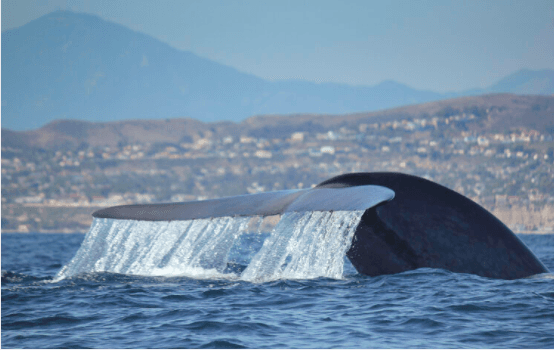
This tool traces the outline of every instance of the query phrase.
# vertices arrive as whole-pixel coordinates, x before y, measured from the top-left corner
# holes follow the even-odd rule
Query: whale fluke
[[[302,190],[287,190],[229,197],[200,201],[154,204],[125,205],[117,206],[99,210],[93,213],[93,217],[130,220],[157,221],[188,220],[221,217],[252,216],[267,216],[293,212],[320,211],[356,211],[365,210],[392,199],[394,195],[394,191],[381,186],[364,185],[337,189],[333,188],[318,188]]]
[[[311,189],[270,192],[193,202],[118,206],[95,211],[93,217],[120,220],[158,221],[191,220],[221,217],[254,216],[267,216],[293,212],[338,211],[364,211],[346,255],[359,273],[371,276],[396,273],[425,267],[446,269],[454,272],[474,274],[485,277],[504,279],[522,278],[549,271],[519,239],[512,231],[493,215],[473,201],[445,187],[428,180],[411,175],[384,172],[380,173],[357,173],[341,175],[325,181]]]

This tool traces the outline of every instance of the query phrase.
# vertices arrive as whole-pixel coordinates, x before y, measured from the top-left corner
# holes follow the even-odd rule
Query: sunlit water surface
[[[238,348],[372,348],[392,347],[554,348],[554,277],[550,274],[512,281],[497,280],[433,269],[421,269],[394,275],[371,277],[359,275],[346,260],[341,276],[327,277],[302,276],[305,271],[299,268],[287,274],[273,272],[273,278],[253,278],[263,276],[251,271],[250,278],[240,278],[246,272],[239,259],[255,247],[261,250],[261,244],[251,237],[240,241],[241,246],[234,252],[238,264],[227,263],[224,273],[211,273],[183,276],[145,276],[137,274],[143,266],[113,262],[113,266],[131,269],[128,273],[100,272],[79,272],[60,277],[60,270],[74,258],[85,236],[56,234],[2,234],[2,288],[1,345],[5,348]],[[520,235],[522,239],[550,270],[554,272],[554,235]],[[141,258],[150,261],[145,251]]]

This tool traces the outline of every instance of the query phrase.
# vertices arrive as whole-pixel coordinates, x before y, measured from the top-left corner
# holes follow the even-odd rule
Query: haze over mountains
[[[297,81],[271,82],[197,56],[193,53],[177,50],[151,37],[90,15],[59,11],[44,16],[21,27],[2,33],[2,127],[14,130],[26,130],[38,128],[56,119],[69,119],[89,121],[115,121],[129,119],[162,119],[178,117],[190,117],[205,122],[225,120],[238,122],[254,115],[303,113],[326,114],[341,114],[376,110],[469,95],[505,92],[520,94],[554,94],[554,70],[533,71],[523,70],[507,77],[491,87],[456,93],[442,94],[429,91],[420,91],[392,81],[384,82],[372,87],[353,86],[337,84],[320,84]]]

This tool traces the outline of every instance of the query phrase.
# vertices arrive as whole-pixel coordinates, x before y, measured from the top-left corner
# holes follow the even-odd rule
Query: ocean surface
[[[278,236],[255,231],[250,222],[197,220],[184,226],[138,226],[132,222],[115,224],[106,220],[96,220],[87,238],[81,234],[1,234],[2,299],[1,310],[1,347],[7,348],[397,348],[554,348],[554,275],[546,274],[513,281],[498,280],[434,269],[423,269],[392,275],[373,277],[359,275],[342,255],[339,260],[328,253],[343,250],[350,234],[349,224],[356,218],[330,216],[314,218],[292,218],[304,228],[323,220],[327,226],[339,226],[344,234],[324,247],[313,242],[330,233],[322,231],[307,238],[290,222],[287,231],[278,225],[273,230],[283,230]],[[550,270],[554,272],[554,234],[519,236]],[[194,254],[184,255],[177,248],[187,245]],[[224,260],[209,252],[229,252]],[[296,242],[284,249],[283,240]],[[210,232],[209,236],[202,236],[200,232]],[[281,248],[283,258],[276,256]]]

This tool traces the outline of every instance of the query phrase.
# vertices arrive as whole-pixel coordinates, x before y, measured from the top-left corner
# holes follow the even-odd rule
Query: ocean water
[[[143,223],[96,219],[88,235],[40,234],[1,234],[2,264],[1,346],[5,348],[372,348],[483,348],[554,348],[554,275],[546,274],[513,281],[497,280],[436,269],[420,269],[394,275],[371,277],[359,275],[343,256],[359,214],[335,213],[282,217],[271,233],[263,230],[264,220],[222,218],[187,222]],[[554,272],[554,235],[520,235],[522,239],[550,270]]]

